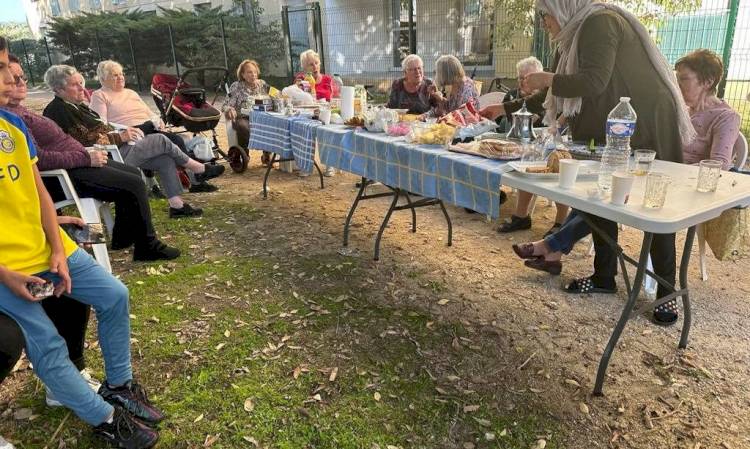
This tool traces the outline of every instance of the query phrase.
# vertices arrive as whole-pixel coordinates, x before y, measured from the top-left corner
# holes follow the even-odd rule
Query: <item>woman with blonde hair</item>
[[[237,79],[230,87],[222,108],[226,118],[232,121],[232,126],[237,133],[238,141],[239,145],[243,148],[247,148],[249,141],[249,119],[241,114],[241,107],[249,107],[246,103],[251,102],[252,98],[256,96],[267,95],[269,90],[268,84],[263,80],[259,78],[260,74],[260,69],[259,65],[256,61],[249,59],[245,59],[239,65],[236,72]],[[267,165],[270,160],[270,153],[264,151],[261,157],[262,165]]]
[[[333,81],[333,79],[330,75],[321,73],[321,63],[320,56],[313,49],[309,49],[300,54],[300,61],[302,72],[296,75],[295,81],[302,81],[305,77],[306,73],[310,73],[313,77],[315,81],[315,93],[316,99],[325,99],[329,102],[332,97],[337,97],[339,94],[337,85]]]

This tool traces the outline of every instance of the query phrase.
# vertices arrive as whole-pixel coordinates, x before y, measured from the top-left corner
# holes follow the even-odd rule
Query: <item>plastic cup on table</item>
[[[622,172],[615,172],[612,174],[611,197],[611,203],[615,205],[624,205],[632,188],[635,179],[633,175]]]
[[[634,167],[630,171],[631,174],[638,176],[642,176],[646,175],[651,172],[651,167],[656,156],[656,151],[650,150],[645,150],[639,149],[634,151],[634,156],[633,161]]]
[[[672,180],[671,177],[663,173],[656,172],[652,172],[647,175],[644,195],[643,206],[647,208],[661,208],[664,204],[668,187]]]
[[[323,125],[328,125],[330,124],[331,116],[331,110],[327,108],[321,108],[319,114],[319,119]]]
[[[572,188],[575,184],[580,165],[579,161],[574,159],[563,159],[559,161],[559,187],[567,189]]]
[[[697,185],[697,191],[703,193],[715,192],[717,188],[718,182],[721,172],[722,163],[717,160],[705,159],[707,160],[701,160],[699,164],[699,171]]]

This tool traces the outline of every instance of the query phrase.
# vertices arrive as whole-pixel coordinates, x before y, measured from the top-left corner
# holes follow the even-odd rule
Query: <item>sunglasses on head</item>
[[[28,79],[26,75],[20,75],[22,76],[17,75],[13,75],[14,81],[16,86],[20,86],[22,81],[23,81],[24,84],[28,82]]]

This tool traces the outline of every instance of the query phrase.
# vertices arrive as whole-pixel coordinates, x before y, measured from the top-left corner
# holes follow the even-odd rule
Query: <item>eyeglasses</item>
[[[25,84],[28,82],[28,79],[26,75],[20,75],[22,76],[17,75],[13,75],[15,84],[16,86],[20,86],[22,83]]]

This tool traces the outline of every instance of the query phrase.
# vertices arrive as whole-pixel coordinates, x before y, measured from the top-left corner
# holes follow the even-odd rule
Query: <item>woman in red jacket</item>
[[[315,81],[315,93],[316,99],[325,99],[330,102],[331,98],[339,96],[338,87],[330,75],[321,73],[321,63],[319,55],[313,49],[309,49],[300,54],[300,62],[303,72],[298,74],[295,78],[295,81],[302,81],[305,77],[306,73],[311,73]]]

